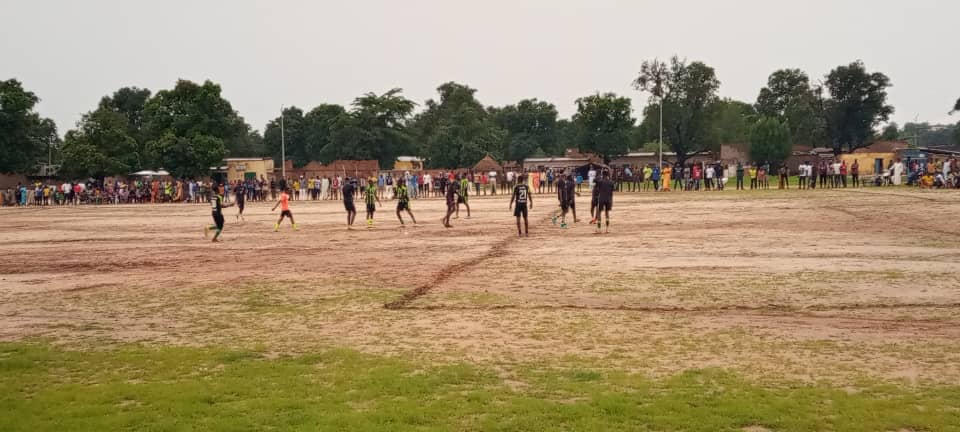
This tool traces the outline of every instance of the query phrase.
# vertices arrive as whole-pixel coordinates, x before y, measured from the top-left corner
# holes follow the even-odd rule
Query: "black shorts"
[[[592,198],[591,203],[591,208],[596,208],[598,205],[598,199],[596,198]]]
[[[245,202],[244,200],[237,200],[236,204],[240,212],[241,212],[244,210]]]
[[[346,211],[351,212],[356,212],[356,209],[353,201],[344,201],[344,206]]]
[[[292,214],[290,210],[285,210],[281,212],[280,216],[281,218],[286,217],[293,218]]]
[[[212,216],[217,229],[222,230],[224,225],[224,218],[222,213],[213,213]]]
[[[598,210],[601,211],[608,211],[612,210],[612,202],[610,201],[600,201],[598,205]]]
[[[376,211],[376,205],[374,204],[366,204],[366,211],[370,213],[372,213]]]
[[[457,201],[458,204],[466,204],[467,202],[467,198],[460,196]]]
[[[560,205],[562,211],[565,212],[569,210],[569,203],[565,202],[562,202]]]
[[[400,201],[402,202],[398,202],[397,207],[397,211],[411,210],[410,209],[409,203]]]
[[[517,204],[514,210],[514,216],[517,217],[523,216],[525,219],[528,215],[528,207],[527,203],[517,203]]]
[[[572,201],[569,201],[567,205],[570,207],[568,208],[575,210],[575,201],[571,200]]]

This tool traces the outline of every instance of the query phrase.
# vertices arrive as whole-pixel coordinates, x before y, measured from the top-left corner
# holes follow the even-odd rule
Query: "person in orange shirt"
[[[289,207],[290,193],[290,188],[283,190],[278,201],[270,211],[275,211],[279,205],[281,208],[281,213],[279,218],[274,227],[275,232],[279,230],[280,224],[283,221],[284,217],[289,217],[294,230],[298,229],[297,225],[294,221],[294,219]]]

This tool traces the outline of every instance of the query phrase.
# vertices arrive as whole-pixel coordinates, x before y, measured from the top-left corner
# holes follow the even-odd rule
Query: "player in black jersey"
[[[342,188],[342,193],[344,205],[347,215],[347,221],[348,229],[352,229],[353,224],[357,213],[354,202],[354,197],[356,189],[356,185],[352,179],[346,179]]]
[[[214,221],[214,225],[204,227],[204,236],[205,238],[209,236],[209,231],[215,229],[216,231],[212,240],[214,242],[220,242],[218,238],[222,231],[224,224],[224,219],[222,211],[224,208],[233,206],[233,204],[225,203],[224,196],[224,186],[221,184],[216,187],[215,190],[210,198],[210,202],[212,207],[212,216]]]
[[[519,177],[519,183],[515,186],[509,207],[512,208],[515,201],[517,204],[514,214],[517,223],[518,235],[522,237],[524,234],[521,230],[521,217],[522,215],[525,230],[525,234],[529,238],[528,213],[528,209],[532,209],[532,197],[529,192],[529,189],[525,183],[524,175]]]
[[[410,207],[410,201],[407,186],[404,182],[399,182],[395,188],[395,195],[398,201],[396,210],[396,214],[402,226],[405,225],[401,213],[402,211],[406,211],[415,225],[417,223]]]
[[[445,193],[447,205],[447,212],[444,218],[440,219],[445,228],[451,228],[450,219],[458,207],[457,200],[461,195],[459,190],[460,186],[459,182],[454,181],[449,183],[446,187]]]
[[[558,175],[556,183],[556,188],[558,200],[560,208],[560,212],[564,212],[564,204],[566,201],[564,197],[566,192],[565,180],[565,176],[563,171],[561,170]],[[559,214],[555,214],[552,218],[552,223],[555,225],[557,221]]]
[[[599,233],[601,228],[601,223],[606,216],[605,232],[609,234],[610,216],[610,212],[612,209],[613,194],[615,187],[614,182],[610,179],[610,175],[608,171],[604,171],[601,179],[594,186],[597,198],[596,221],[596,232]]]
[[[596,209],[598,205],[598,196],[599,190],[596,186],[596,181],[591,191],[591,207],[590,211],[591,215],[591,225],[597,222]]]
[[[245,203],[246,189],[242,182],[238,182],[235,191],[235,202],[238,209],[238,213],[236,216],[237,220],[244,220],[243,216],[243,212],[245,207]]]

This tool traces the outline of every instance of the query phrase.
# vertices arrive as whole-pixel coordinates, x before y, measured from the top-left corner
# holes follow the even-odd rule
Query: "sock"
[[[279,223],[275,223],[274,228],[275,230],[279,229],[280,224]]]

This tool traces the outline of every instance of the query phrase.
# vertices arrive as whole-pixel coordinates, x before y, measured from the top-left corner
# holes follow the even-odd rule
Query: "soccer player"
[[[565,213],[566,211],[564,207],[565,202],[566,187],[566,177],[562,169],[557,176],[556,185],[557,196],[560,208],[560,213]],[[556,213],[552,218],[552,222],[555,226],[558,216]]]
[[[561,223],[560,227],[566,229],[568,226],[565,220],[567,212],[572,211],[575,223],[580,221],[576,218],[575,205],[575,197],[579,195],[575,190],[578,186],[572,174],[568,174],[562,185],[562,189],[558,190],[561,210]]]
[[[354,192],[356,187],[350,179],[347,179],[343,184],[342,189],[342,193],[344,206],[347,213],[347,221],[348,229],[352,229],[356,214],[357,213],[354,202]],[[336,194],[336,189],[334,189],[334,197]]]
[[[222,211],[223,208],[232,206],[233,204],[224,203],[224,185],[219,185],[210,201],[212,209],[212,216],[214,221],[214,225],[204,227],[204,236],[206,239],[209,235],[209,231],[215,229],[216,231],[214,236],[211,242],[219,242],[219,235],[221,234],[224,224],[224,219]]]
[[[402,226],[406,226],[401,214],[402,211],[406,211],[415,225],[416,225],[416,221],[410,207],[410,200],[407,187],[405,184],[399,183],[395,189],[396,197],[398,201],[397,205],[396,214]]]
[[[444,218],[440,219],[445,228],[451,228],[450,219],[453,214],[456,210],[458,206],[457,199],[461,196],[459,190],[460,186],[459,182],[454,181],[449,183],[446,187],[446,192],[447,212]]]
[[[292,213],[289,207],[289,202],[292,189],[288,188],[281,192],[279,199],[271,211],[275,211],[279,205],[281,208],[281,213],[279,218],[274,227],[275,232],[279,230],[280,224],[286,216],[290,219],[293,229],[298,231],[298,227],[294,220]]]
[[[524,233],[521,229],[521,215],[523,220],[525,235],[529,238],[528,212],[528,208],[532,210],[532,195],[530,195],[528,187],[524,184],[522,175],[520,178],[520,183],[514,189],[509,208],[513,208],[514,201],[517,205],[514,214],[517,223],[518,235],[520,237],[524,236]]]
[[[600,233],[601,225],[605,215],[606,219],[605,233],[609,233],[610,217],[610,212],[612,208],[613,194],[615,187],[614,183],[610,179],[609,172],[604,171],[602,178],[597,183],[595,187],[598,191],[597,196],[597,208],[595,216],[596,222],[596,233]]]
[[[596,179],[594,182],[594,186],[591,190],[591,210],[590,208],[591,215],[591,219],[590,223],[592,224],[597,223],[598,215],[599,212],[597,210],[598,204],[599,190],[596,186]]]
[[[238,208],[238,213],[236,216],[237,220],[244,220],[243,213],[245,206],[246,188],[242,182],[238,182],[234,192],[235,192],[235,201]]]
[[[374,214],[378,205],[382,205],[377,194],[377,180],[371,177],[368,182],[365,190],[366,216],[366,220],[368,228],[373,228],[374,222]]]
[[[470,184],[466,174],[461,174],[460,176],[458,192],[459,192],[459,197],[457,201],[455,220],[459,218],[459,212],[460,204],[462,204],[466,207],[467,211],[467,219],[470,219],[471,213],[470,207],[468,203],[468,192],[470,188]]]

